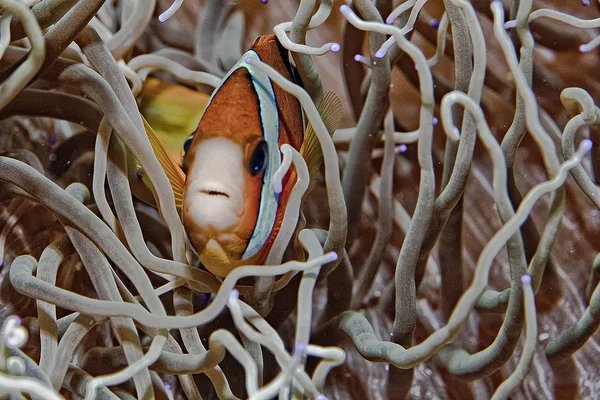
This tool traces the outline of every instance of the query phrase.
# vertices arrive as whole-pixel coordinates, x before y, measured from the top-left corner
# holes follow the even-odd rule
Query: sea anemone
[[[544,0],[380,0],[221,1],[217,0],[0,0],[0,398],[250,399],[483,398],[597,398],[600,391],[598,328],[600,324],[600,190],[600,129],[598,123],[600,2]],[[275,33],[302,79],[302,85],[293,84],[260,60],[246,60],[298,100],[319,141],[324,163],[314,190],[310,191],[307,161],[292,146],[282,145],[283,161],[271,184],[277,194],[288,171],[294,169],[298,178],[286,207],[284,220],[264,265],[239,266],[222,279],[206,270],[188,246],[169,175],[156,156],[143,119],[177,145],[195,129],[211,93],[258,35]],[[331,137],[317,106],[328,90],[342,97],[342,127]]]

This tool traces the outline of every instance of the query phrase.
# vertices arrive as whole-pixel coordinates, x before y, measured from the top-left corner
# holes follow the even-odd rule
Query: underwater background
[[[171,0],[0,0],[0,322],[0,398],[93,398],[228,399],[232,398],[429,399],[594,399],[599,397],[600,252],[600,129],[598,123],[600,5],[599,1],[525,0],[376,0],[332,1],[176,0],[173,15],[163,22]],[[179,160],[185,138],[195,130],[213,89],[257,38],[275,31],[300,74],[304,88],[292,87],[318,137],[323,159],[312,193],[294,192],[281,239],[266,265],[237,267],[224,280],[203,268],[186,240],[168,176],[147,136],[140,114],[164,141],[173,158]],[[318,100],[329,90],[341,99],[341,120],[331,139]],[[287,166],[299,172],[311,161],[296,157]]]

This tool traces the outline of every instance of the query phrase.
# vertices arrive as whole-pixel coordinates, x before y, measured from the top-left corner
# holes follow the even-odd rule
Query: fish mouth
[[[214,138],[200,143],[195,150],[195,160],[189,166],[183,198],[183,216],[186,229],[193,229],[205,236],[225,234],[236,230],[244,220],[246,204],[244,196],[244,190],[246,185],[243,165],[244,159],[242,149],[239,144],[223,138]]]
[[[211,195],[223,195],[229,198],[232,191],[232,189],[226,185],[219,182],[213,181],[198,180],[189,184],[189,192],[198,192]]]
[[[224,232],[238,224],[244,213],[244,203],[240,191],[218,182],[205,182],[193,182],[188,189],[187,198],[187,211],[190,217],[195,220],[198,225],[204,227],[210,231],[219,232]]]
[[[198,198],[198,200],[202,199],[214,204],[220,204],[220,208],[224,206],[231,209],[239,218],[243,213],[243,203],[240,191],[218,182],[206,182],[198,181],[191,184],[188,191],[191,195]]]
[[[203,189],[199,191],[210,196],[223,196],[227,198],[230,198],[230,195],[224,192],[218,190],[210,189]]]

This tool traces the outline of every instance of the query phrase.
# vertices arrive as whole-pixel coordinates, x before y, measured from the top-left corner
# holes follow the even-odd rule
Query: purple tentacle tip
[[[261,0],[261,3],[266,5],[267,3],[268,5],[269,0]]]
[[[138,180],[141,180],[143,177],[143,173],[142,175],[141,171],[137,171],[136,174],[136,178],[137,176]]]
[[[580,145],[582,149],[586,152],[590,150],[592,147],[592,141],[588,139],[586,139],[582,141]]]
[[[210,298],[210,295],[205,293],[199,293],[197,296],[198,299],[201,304],[205,304],[209,302]]]
[[[433,126],[435,126],[439,123],[439,119],[437,117],[433,117]]]
[[[431,25],[434,29],[438,29],[440,26],[440,20],[434,19],[431,21]]]
[[[344,4],[340,6],[340,12],[345,13],[345,12],[349,12],[350,11],[350,7],[348,5]]]
[[[338,255],[336,252],[332,251],[328,253],[327,252],[324,256],[326,257],[325,263],[327,263],[335,261],[338,259]]]
[[[529,275],[523,275],[521,278],[521,282],[524,284],[531,284],[531,276]]]
[[[246,57],[244,61],[249,64],[251,64],[253,60],[251,57]]]
[[[322,394],[319,394],[316,398],[316,400],[327,400],[326,396]]]
[[[354,59],[356,62],[360,62],[361,60],[361,56],[360,54],[356,54],[354,57]]]
[[[393,16],[388,16],[386,19],[385,23],[390,25],[393,24],[396,18]]]
[[[452,130],[452,135],[456,138],[460,137],[460,131],[455,125]]]
[[[379,49],[375,54],[375,57],[380,59],[386,56],[387,51],[383,49]]]
[[[582,0],[582,4],[585,6],[589,6],[590,5],[590,1],[588,0]]]
[[[340,45],[337,43],[333,43],[330,48],[331,51],[334,52],[338,52],[340,49]]]
[[[50,135],[48,140],[50,145],[54,145],[58,142],[58,138],[54,135]]]
[[[306,350],[307,349],[307,345],[304,343],[299,343],[295,346],[294,353],[294,354],[299,353],[299,354],[303,354]]]
[[[408,148],[407,148],[406,144],[402,144],[400,145],[399,145],[397,149],[397,153],[402,153],[406,152]]]

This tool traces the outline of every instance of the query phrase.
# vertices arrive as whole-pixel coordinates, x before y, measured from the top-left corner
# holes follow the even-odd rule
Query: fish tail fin
[[[306,163],[309,171],[310,181],[309,186],[305,194],[306,197],[312,190],[316,184],[316,180],[319,169],[323,161],[323,153],[317,136],[312,126],[309,122],[305,131],[304,140],[300,152]],[[332,136],[339,125],[341,119],[342,107],[339,97],[333,92],[325,92],[321,98],[317,101],[316,106],[328,132]]]

